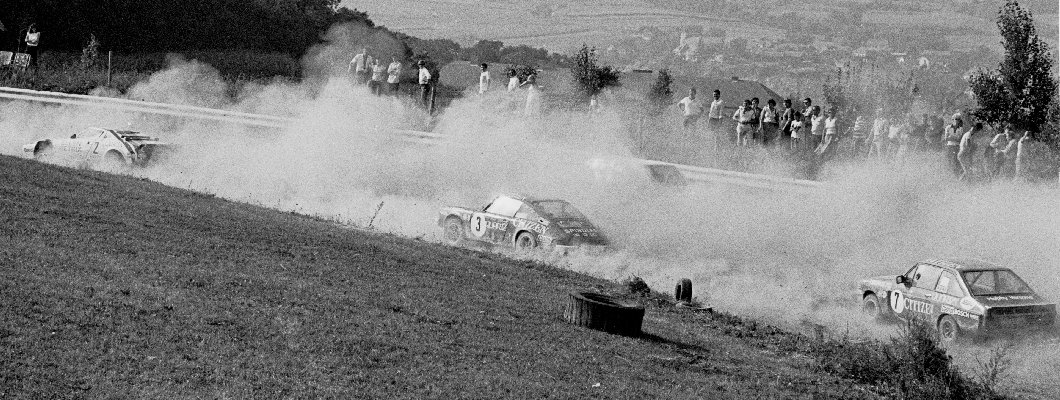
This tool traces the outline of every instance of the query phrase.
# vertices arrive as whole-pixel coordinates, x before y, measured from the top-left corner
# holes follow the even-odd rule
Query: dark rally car
[[[926,260],[915,265],[903,275],[878,277],[862,280],[858,285],[858,294],[862,300],[862,308],[866,314],[875,318],[897,317],[901,319],[924,318],[936,327],[943,342],[954,342],[958,337],[1011,332],[1019,329],[1052,327],[1056,318],[1056,304],[1041,297],[1010,269],[978,260]]]
[[[563,200],[549,199],[518,198],[501,195],[480,210],[458,207],[445,207],[441,209],[438,218],[438,225],[443,228],[443,239],[450,244],[460,244],[466,241],[475,241],[498,245],[512,246],[516,249],[524,250],[540,247],[546,247],[564,250],[576,248],[593,248],[600,249],[608,245],[608,241],[600,231],[583,215],[569,203]]]

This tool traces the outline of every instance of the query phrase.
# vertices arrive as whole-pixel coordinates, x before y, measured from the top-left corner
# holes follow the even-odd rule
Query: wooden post
[[[108,56],[107,77],[107,87],[111,86],[112,74],[112,51],[108,50]]]

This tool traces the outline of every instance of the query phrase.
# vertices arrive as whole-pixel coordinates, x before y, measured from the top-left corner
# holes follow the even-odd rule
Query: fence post
[[[107,77],[107,87],[111,86],[112,74],[112,51],[108,49],[108,56]]]

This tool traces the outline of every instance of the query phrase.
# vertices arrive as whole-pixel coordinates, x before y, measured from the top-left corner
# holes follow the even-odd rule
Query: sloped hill
[[[619,285],[535,263],[513,261],[500,256],[344,228],[325,221],[222,200],[142,180],[0,156],[0,368],[0,398],[170,398],[174,397],[299,398],[831,398],[876,397],[867,387],[820,371],[815,361],[800,350],[809,339],[729,316],[681,312],[659,299],[650,301],[643,338],[631,339],[575,327],[560,321],[565,294],[573,290],[622,291]]]

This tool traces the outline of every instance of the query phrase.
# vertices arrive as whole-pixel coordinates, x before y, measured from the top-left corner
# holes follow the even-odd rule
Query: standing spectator
[[[367,82],[368,76],[368,68],[370,65],[371,57],[367,55],[367,48],[362,48],[360,53],[356,54],[351,60],[348,67],[348,73],[353,73],[354,81],[359,84],[363,84]]]
[[[756,111],[752,105],[751,100],[746,99],[742,106],[737,109],[732,118],[737,122],[736,132],[737,142],[737,146],[748,146],[752,138],[755,127],[755,122],[757,115]]]
[[[790,130],[790,149],[792,153],[799,153],[803,145],[802,140],[804,136],[802,132],[803,127],[802,114],[800,113],[793,113],[789,128]]]
[[[764,146],[769,147],[778,140],[778,133],[780,129],[780,116],[776,108],[776,102],[772,99],[767,100],[767,105],[760,113],[760,122],[759,129],[762,133],[763,143]]]
[[[527,77],[526,81],[521,84],[520,87],[525,86],[527,87],[527,97],[524,114],[526,116],[537,116],[541,114],[541,107],[540,88],[536,81],[536,74],[532,73]]]
[[[896,141],[893,143],[894,149],[894,158],[900,161],[904,161],[915,145],[915,137],[913,133],[913,118],[910,114],[903,117],[896,118],[896,123],[891,125],[889,135],[889,137],[894,137]]]
[[[1008,141],[1005,147],[1002,151],[1004,156],[1004,163],[1001,170],[1001,174],[1006,177],[1012,178],[1015,177],[1015,170],[1016,172],[1015,164],[1017,153],[1019,139],[1015,130],[1009,130],[1007,138]]]
[[[40,32],[36,30],[35,24],[31,24],[27,29],[25,37],[26,53],[30,55],[30,61],[29,66],[35,68],[38,66],[40,37]]]
[[[708,116],[708,128],[709,132],[714,138],[714,149],[716,153],[719,150],[724,136],[726,136],[727,132],[724,126],[724,102],[721,98],[721,91],[716,88],[713,92],[713,99],[710,105]]]
[[[974,155],[976,151],[976,146],[977,136],[981,134],[983,127],[982,122],[977,122],[971,129],[964,133],[959,143],[958,159],[962,169],[961,180],[972,180],[975,174],[974,167]]]
[[[391,94],[396,94],[399,89],[400,82],[403,66],[397,59],[397,57],[392,57],[392,61],[387,68],[388,78],[387,77],[388,91]]]
[[[959,115],[955,114],[952,118],[952,123],[946,126],[944,132],[943,139],[946,149],[946,158],[955,176],[959,176],[964,172],[958,159],[958,156],[962,134],[961,129],[963,126],[963,122]]]
[[[753,109],[755,113],[752,122],[752,130],[751,141],[754,143],[762,143],[761,124],[761,119],[762,109],[760,106],[760,99],[754,96],[751,100],[751,104]]]
[[[1003,168],[1006,162],[1006,154],[1005,152],[1008,147],[1010,141],[1014,139],[1014,135],[1007,125],[1003,132],[995,135],[989,144],[989,148],[992,152],[992,156],[987,158],[990,162],[989,175],[989,179],[996,179],[1000,177]]]
[[[696,97],[697,92],[696,88],[690,88],[688,96],[680,100],[678,104],[683,113],[683,126],[686,130],[694,128],[696,123],[703,112],[704,108],[701,102]]]
[[[486,93],[489,89],[491,81],[490,74],[488,70],[488,65],[489,64],[485,63],[480,64],[481,71],[479,79],[479,95]]]
[[[520,83],[516,70],[512,68],[508,68],[508,78],[509,76],[507,87],[507,92],[512,92],[519,87]]]
[[[377,59],[373,59],[371,69],[371,80],[369,83],[370,92],[376,95],[381,95],[384,81],[387,74],[387,68],[383,65],[381,60]]]
[[[784,108],[781,113],[780,126],[780,131],[781,131],[779,139],[782,144],[787,144],[791,137],[791,125],[794,120],[796,112],[792,107],[792,103],[790,99],[784,99]]]
[[[932,134],[931,131],[931,122],[927,114],[921,114],[920,123],[916,124],[913,134],[917,143],[916,150],[925,152],[930,151],[931,147]]]
[[[432,89],[431,85],[432,79],[432,75],[423,59],[418,62],[418,83],[420,87],[420,103],[425,107],[429,107],[430,96]]]
[[[877,159],[882,159],[887,152],[886,141],[888,121],[884,116],[882,109],[878,108],[873,122],[872,131],[872,141],[868,153],[871,157],[874,153]]]
[[[868,128],[868,124],[864,116],[858,115],[855,120],[854,125],[852,128],[852,157],[859,158],[867,154],[868,147],[869,135]]]
[[[832,152],[836,145],[838,138],[838,123],[837,112],[835,108],[830,108],[826,116],[823,121],[823,126],[824,134],[821,142],[815,150],[815,153],[823,159],[828,157]]]
[[[804,98],[803,101],[803,107],[804,107],[801,111],[802,117],[801,119],[804,123],[804,128],[808,125],[810,120],[813,115],[814,106],[812,104],[812,100],[809,98]]]
[[[812,106],[810,114],[810,134],[808,137],[809,141],[808,148],[814,151],[823,143],[825,118],[819,106]]]
[[[1030,154],[1031,140],[1031,131],[1026,131],[1022,137],[1017,141],[1014,165],[1015,169],[1014,176],[1014,180],[1025,180],[1027,177],[1028,158]]]

